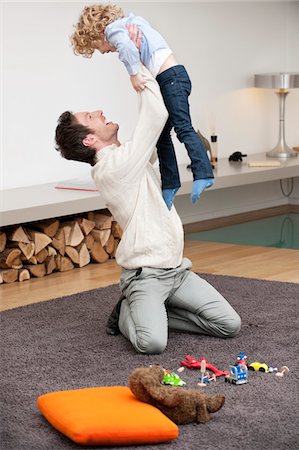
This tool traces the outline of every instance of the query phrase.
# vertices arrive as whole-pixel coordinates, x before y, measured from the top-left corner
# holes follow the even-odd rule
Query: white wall
[[[121,124],[120,133],[121,141],[130,138],[136,119],[136,93],[132,90],[126,71],[115,55],[97,55],[90,59],[73,55],[68,38],[83,7],[87,2],[58,1],[54,2],[5,2],[1,4],[2,26],[2,81],[1,110],[2,114],[1,153],[1,189],[12,188],[83,176],[91,171],[88,165],[63,160],[54,149],[54,132],[58,117],[66,108],[75,111],[84,110],[103,109],[107,117]],[[253,2],[243,1],[173,2],[120,2],[126,13],[132,11],[145,17],[164,35],[181,63],[188,69],[193,85],[190,101],[194,126],[208,136],[214,124],[219,138],[219,157],[225,157],[237,150],[252,153],[270,149],[276,144],[278,128],[278,105],[276,95],[271,91],[253,89],[253,74],[276,71],[299,71],[299,1]],[[286,108],[286,134],[288,145],[299,146],[299,89],[289,92]],[[176,141],[177,154],[180,162],[188,161],[185,149]]]

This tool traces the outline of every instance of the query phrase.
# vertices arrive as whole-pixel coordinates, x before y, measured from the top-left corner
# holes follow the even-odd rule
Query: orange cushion
[[[99,387],[55,392],[44,394],[38,398],[37,403],[40,410],[47,420],[58,430],[78,444],[91,445],[115,445],[157,443],[167,441],[178,438],[178,427],[159,410],[151,405],[138,401],[127,386],[113,386],[111,387]]]

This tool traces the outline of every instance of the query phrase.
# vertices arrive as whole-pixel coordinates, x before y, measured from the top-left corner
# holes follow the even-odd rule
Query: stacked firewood
[[[33,277],[43,277],[57,271],[61,272],[70,270],[76,267],[83,267],[90,263],[102,263],[115,256],[116,249],[122,236],[122,230],[118,223],[114,221],[112,216],[107,209],[94,212],[90,212],[82,216],[71,219],[54,219],[6,228],[0,231],[0,283],[8,283],[27,280]]]

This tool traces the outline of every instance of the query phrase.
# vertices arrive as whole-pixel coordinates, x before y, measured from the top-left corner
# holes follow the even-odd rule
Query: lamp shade
[[[282,72],[276,73],[255,74],[255,87],[260,88],[276,89],[276,93],[279,100],[279,136],[277,145],[270,151],[265,154],[269,157],[285,159],[291,157],[298,157],[298,153],[287,145],[285,139],[285,100],[290,90],[288,89],[299,88],[299,73],[287,73]]]
[[[256,74],[254,77],[254,86],[258,88],[262,88],[277,89],[285,90],[295,88],[299,88],[299,73],[285,73],[274,73]]]

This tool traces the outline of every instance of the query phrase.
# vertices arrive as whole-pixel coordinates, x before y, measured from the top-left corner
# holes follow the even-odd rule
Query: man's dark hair
[[[60,152],[63,157],[69,160],[79,161],[88,163],[92,166],[96,164],[96,149],[84,146],[83,140],[88,134],[92,132],[89,128],[79,123],[73,113],[66,111],[61,114],[58,120],[58,124],[55,132],[56,150]]]

